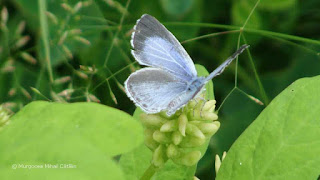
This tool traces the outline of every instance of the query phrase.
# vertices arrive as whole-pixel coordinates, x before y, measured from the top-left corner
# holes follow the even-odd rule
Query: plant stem
[[[48,28],[47,19],[45,14],[46,10],[46,3],[47,1],[42,0],[38,0],[39,10],[39,16],[41,31],[42,41],[44,46],[45,54],[45,61],[46,63],[49,76],[50,82],[53,83],[53,76],[51,64],[50,55],[50,50],[48,32]]]
[[[259,87],[260,93],[262,97],[265,104],[268,105],[270,101],[269,100],[265,90],[263,86],[257,71],[255,65],[255,64],[252,57],[251,53],[249,49],[247,49],[248,55],[250,62],[251,66],[252,66],[254,73],[256,79]],[[242,36],[243,39],[246,44],[247,42],[245,36]]]
[[[150,164],[150,165],[146,171],[144,173],[140,179],[141,180],[150,180],[151,178],[155,173],[157,168],[152,164]]]
[[[254,29],[248,28],[243,29],[243,31],[244,32],[245,32],[257,34],[265,36],[273,36],[282,38],[290,40],[298,41],[303,42],[320,45],[320,41],[318,40],[301,37],[293,35],[285,34],[277,32],[270,31],[264,30]],[[171,22],[169,23],[163,23],[165,24],[171,26],[169,25],[179,26],[183,26],[202,27],[215,28],[233,30],[240,30],[241,27],[239,26],[228,25],[209,23],[201,23],[181,22]]]
[[[119,24],[118,29],[115,34],[111,43],[111,45],[106,57],[103,67],[107,67],[107,64],[112,51],[115,43],[118,36],[118,35],[122,29],[122,25],[126,14],[126,12],[124,12],[121,17]],[[131,1],[132,0],[127,0],[126,6],[125,9],[127,10]]]
[[[202,39],[212,37],[221,35],[225,34],[229,34],[233,33],[240,32],[240,30],[229,30],[231,31],[226,31],[214,33],[204,35],[189,39],[181,42],[181,44],[182,44],[193,41]]]
[[[247,28],[247,27],[241,30],[244,32],[246,32],[260,35],[269,37],[271,36],[285,39],[314,44],[319,45],[320,45],[320,41],[318,40],[307,38],[297,36],[293,35],[276,32],[265,30]],[[166,22],[168,23],[163,23],[164,25],[169,26],[181,26],[200,27],[215,28],[220,29],[235,30],[239,30],[243,27],[231,25],[218,24],[210,23],[205,23],[185,22]],[[90,25],[92,26],[80,27],[84,29],[105,30],[113,30],[117,29],[121,26],[119,25],[112,26],[100,25]],[[126,28],[130,29],[135,25],[133,24],[124,24],[126,25],[121,25],[122,28]]]

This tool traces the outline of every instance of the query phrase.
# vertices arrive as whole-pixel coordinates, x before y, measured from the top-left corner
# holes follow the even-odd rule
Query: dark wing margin
[[[144,14],[137,22],[134,27],[134,31],[131,37],[132,53],[135,58],[140,64],[148,66],[156,67],[170,72],[174,74],[180,78],[188,81],[192,78],[198,76],[193,62],[190,57],[182,46],[172,33],[167,30],[159,21],[150,15]]]

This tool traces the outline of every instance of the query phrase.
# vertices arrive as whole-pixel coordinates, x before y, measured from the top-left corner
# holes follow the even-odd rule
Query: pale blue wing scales
[[[140,64],[150,66],[157,67],[165,70],[170,72],[187,81],[191,80],[193,76],[187,68],[183,65],[178,64],[175,60],[180,58],[179,54],[173,50],[171,45],[163,39],[155,37],[152,37],[146,40],[145,39],[145,44],[147,44],[142,50],[138,49],[132,50],[133,55]],[[171,48],[171,52],[169,52],[170,50]],[[138,60],[142,60],[141,62]]]
[[[202,86],[198,87],[198,89],[194,91],[185,91],[183,92],[178,96],[172,100],[169,104],[166,112],[168,116],[170,116],[176,112],[178,110],[185,106],[189,101],[197,96],[198,93],[199,95],[202,91],[204,86],[203,84]]]
[[[125,88],[127,94],[134,103],[147,113],[157,113],[163,110],[167,109],[170,102],[181,94],[186,89],[187,85],[184,81],[161,69],[157,68],[143,68],[131,74],[125,83]]]
[[[185,81],[189,81],[193,78],[197,76],[197,73],[193,62],[190,57],[182,46],[176,38],[157,20],[153,17],[149,15],[145,14],[138,20],[134,28],[134,31],[132,35],[131,44],[133,48],[132,53],[138,62],[143,65],[155,67],[163,69],[172,73]]]

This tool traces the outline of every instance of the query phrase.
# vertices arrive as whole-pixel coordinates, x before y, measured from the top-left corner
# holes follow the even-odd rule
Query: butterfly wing
[[[192,99],[199,93],[200,93],[205,84],[214,77],[220,75],[229,64],[239,55],[247,48],[250,46],[248,45],[242,45],[237,51],[224,62],[210,74],[210,75],[203,79],[201,77],[198,79],[200,83],[198,84],[196,88],[191,91],[186,90],[186,91],[181,92],[181,94],[172,100],[169,104],[167,110],[168,110],[166,114],[171,115],[186,104]]]
[[[168,31],[160,22],[153,17],[149,15],[145,14],[138,20],[134,28],[134,32],[132,33],[131,44],[133,48],[132,53],[136,60],[142,65],[150,66],[155,67],[166,70],[180,78],[186,81],[189,81],[198,75],[193,62],[185,50],[173,34]]]
[[[171,74],[161,69],[157,68],[143,68],[131,74],[126,81],[125,84],[126,93],[134,103],[147,113],[157,113],[163,110],[167,110],[168,106],[172,100],[178,97],[181,93],[181,92],[185,91],[187,86],[186,82],[185,82]]]
[[[251,46],[245,44],[241,46],[232,56],[228,57],[228,59],[226,60],[218,67],[211,73],[206,77],[205,82],[207,82],[217,76],[221,74],[227,66],[231,64],[232,61],[246,49]]]
[[[203,92],[205,84],[204,79],[199,79],[201,83],[195,88],[191,90],[186,90],[180,93],[176,98],[172,99],[172,100],[169,104],[167,108],[167,115],[170,116],[175,113],[175,112],[183,107],[192,99],[196,97]]]
[[[188,103],[189,101],[195,97],[195,93],[193,92],[185,91],[180,94],[180,95],[173,99],[172,100],[169,104],[167,110],[167,112],[166,112],[168,116],[170,116],[176,112],[178,110]]]

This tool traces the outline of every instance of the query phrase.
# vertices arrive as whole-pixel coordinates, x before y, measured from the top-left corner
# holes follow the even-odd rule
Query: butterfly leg
[[[207,98],[206,100],[205,97],[200,97],[200,98],[203,102],[203,103],[200,110],[200,116],[202,119],[202,114],[203,108],[206,103],[207,102],[208,102]]]
[[[198,101],[195,99],[193,99],[196,103],[193,108],[193,117],[195,117],[194,113],[195,109],[198,104]]]
[[[186,107],[185,105],[182,109],[181,107],[181,113],[187,112],[186,111]]]

